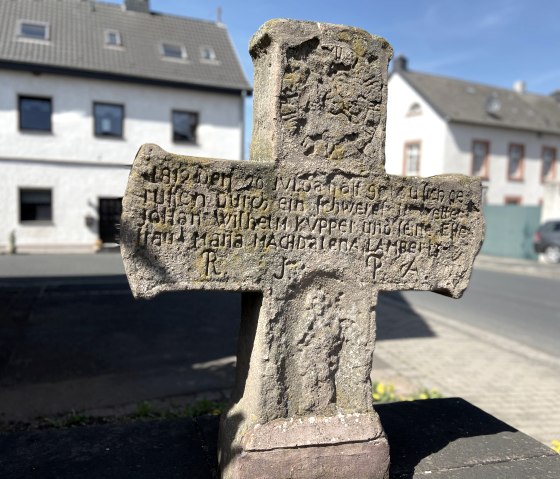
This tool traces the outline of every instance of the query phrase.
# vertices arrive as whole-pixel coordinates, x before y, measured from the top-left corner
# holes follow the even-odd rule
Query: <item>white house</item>
[[[480,176],[483,180],[486,204],[505,204],[538,205],[543,201],[545,183],[557,179],[559,174],[560,128],[560,90],[547,97],[526,92],[523,82],[519,82],[510,90],[465,81],[409,71],[405,57],[397,57],[389,82],[386,153],[386,169],[392,174],[425,176],[452,173]]]
[[[236,159],[243,158],[243,110],[245,97],[251,90],[223,24],[149,12],[149,0],[125,0],[123,6],[83,0],[1,0],[0,5],[0,190],[0,251],[9,249],[14,241],[18,251],[91,251],[101,242],[114,242],[122,197],[132,160],[141,143],[153,142],[171,151],[188,155]]]

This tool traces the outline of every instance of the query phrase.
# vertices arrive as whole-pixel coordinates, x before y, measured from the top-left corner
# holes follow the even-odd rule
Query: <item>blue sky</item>
[[[248,0],[244,1],[222,0],[151,0],[151,9],[154,11],[215,21],[217,7],[222,6],[222,20],[227,26],[247,76],[252,82],[252,66],[247,47],[250,37],[268,19],[281,17],[344,24],[359,27],[386,38],[393,46],[395,54],[403,54],[409,59],[409,69],[509,88],[517,80],[525,80],[529,92],[547,94],[560,87],[560,0],[353,0]],[[117,4],[122,0],[110,0]]]

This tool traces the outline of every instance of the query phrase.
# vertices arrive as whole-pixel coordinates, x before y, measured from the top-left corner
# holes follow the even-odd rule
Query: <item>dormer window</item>
[[[485,107],[486,112],[490,115],[496,117],[499,115],[502,105],[501,101],[497,93],[493,92],[486,98]]]
[[[118,47],[122,46],[122,42],[120,34],[120,32],[116,30],[106,30],[105,33],[105,45],[111,47]]]
[[[49,41],[49,24],[45,22],[42,22],[23,20],[18,21],[17,36],[20,39],[38,40]]]
[[[181,60],[185,60],[187,57],[187,53],[186,48],[182,45],[178,44],[166,43],[161,43],[161,52],[164,58],[170,59]]]
[[[213,48],[209,46],[202,46],[201,48],[200,46],[201,59],[205,61],[209,61],[212,62],[216,61],[216,56],[215,52]]]
[[[407,116],[410,116],[421,115],[422,113],[421,105],[419,103],[415,102],[411,104],[407,113]]]

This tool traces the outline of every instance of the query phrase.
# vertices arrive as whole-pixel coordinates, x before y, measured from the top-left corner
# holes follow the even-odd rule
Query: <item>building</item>
[[[429,176],[439,174],[454,173],[481,176],[485,190],[485,203],[496,205],[510,204],[539,205],[543,201],[545,183],[557,179],[559,174],[560,128],[560,90],[547,97],[526,92],[523,82],[517,82],[511,90],[411,71],[407,67],[407,60],[397,56],[388,86],[389,94],[387,122],[386,169],[391,174]]]
[[[117,239],[115,225],[120,215],[120,204],[132,160],[141,143],[154,142],[171,151],[187,155],[239,159],[243,157],[244,99],[251,91],[224,24],[149,12],[149,0],[125,0],[123,5],[97,3],[90,0],[1,0],[0,5],[0,190],[0,251],[17,247],[18,252],[61,251],[91,251],[102,242],[111,243]]]

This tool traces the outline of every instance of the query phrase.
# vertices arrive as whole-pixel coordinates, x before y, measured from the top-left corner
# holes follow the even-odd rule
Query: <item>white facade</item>
[[[560,219],[560,180],[555,182],[551,182],[545,185],[545,191],[544,196],[543,207],[541,213],[541,222],[544,222],[550,220]]]
[[[388,86],[388,97],[386,137],[386,170],[388,174],[405,175],[405,146],[413,142],[420,142],[420,176],[431,176],[442,173],[445,167],[445,144],[442,140],[445,136],[447,125],[423,98],[418,95],[399,75],[391,75]],[[419,105],[414,111],[410,111],[411,105]]]
[[[427,176],[442,174],[458,173],[469,175],[473,173],[473,141],[488,143],[487,174],[483,181],[486,188],[485,201],[489,204],[517,203],[523,205],[538,205],[542,203],[544,195],[544,183],[542,178],[543,164],[543,148],[553,148],[556,152],[556,160],[551,179],[557,178],[560,173],[560,136],[503,128],[476,125],[447,121],[434,111],[418,92],[407,83],[398,73],[394,73],[389,80],[386,156],[386,168],[388,173],[403,175],[404,171],[405,146],[413,141],[421,145],[419,176]],[[521,177],[517,179],[508,178],[508,157],[509,149],[512,144],[523,146],[524,152]]]
[[[0,251],[8,249],[11,239],[15,237],[17,251],[92,251],[98,242],[98,198],[119,198],[123,196],[130,165],[140,145],[144,143],[156,143],[166,150],[187,155],[241,160],[243,140],[243,98],[240,94],[231,94],[64,76],[2,70],[0,76],[0,188],[3,200],[0,204]],[[18,100],[19,96],[51,98],[51,132],[20,131],[19,125]],[[22,188],[52,190],[52,222],[21,222],[19,193]],[[93,102],[120,104],[124,106],[123,138],[98,137],[94,135]],[[195,143],[173,142],[172,109],[198,113]],[[88,227],[86,217],[90,218]]]
[[[473,156],[472,149],[473,140],[487,141],[489,145],[488,170],[487,179],[483,180],[483,184],[487,187],[486,194],[486,203],[491,204],[504,204],[519,201],[520,205],[537,206],[543,202],[544,194],[544,183],[541,178],[543,164],[542,155],[543,147],[551,147],[560,152],[560,137],[531,132],[470,125],[450,124],[446,136],[445,173],[454,173],[471,174]],[[508,178],[508,151],[511,144],[523,145],[525,154],[523,161],[523,175],[521,180],[513,180]]]

